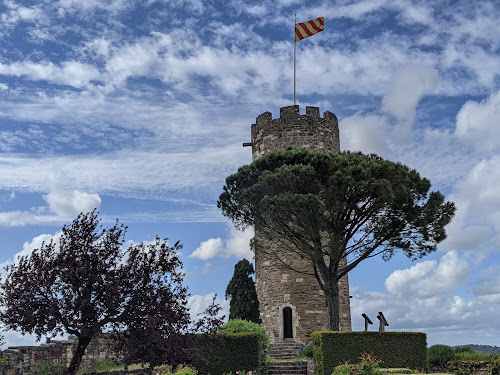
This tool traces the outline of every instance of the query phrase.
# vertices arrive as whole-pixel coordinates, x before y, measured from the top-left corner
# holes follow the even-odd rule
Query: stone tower
[[[260,307],[260,316],[271,342],[291,341],[303,343],[310,342],[310,335],[313,331],[326,329],[326,305],[324,294],[314,276],[279,267],[269,256],[257,253],[255,257],[256,269],[256,286]],[[318,107],[306,107],[306,115],[300,115],[298,105],[280,108],[280,118],[274,119],[269,111],[258,116],[251,129],[252,153],[254,161],[268,152],[290,146],[299,146],[336,152],[340,151],[338,120],[334,114],[326,111],[322,119]],[[346,275],[339,283],[340,311],[340,330],[351,331],[351,322],[348,279]],[[298,270],[310,270],[310,265],[296,255],[288,254],[284,258]]]

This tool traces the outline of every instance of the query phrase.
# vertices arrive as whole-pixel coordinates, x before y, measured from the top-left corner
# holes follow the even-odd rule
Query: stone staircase
[[[271,345],[270,357],[280,360],[269,363],[269,375],[307,375],[307,361],[286,361],[286,359],[291,359],[298,356],[303,348],[303,344],[291,342],[279,342]]]
[[[271,344],[271,348],[270,357],[277,359],[290,359],[295,357],[299,355],[304,346],[304,345],[300,343],[290,342],[279,342]]]

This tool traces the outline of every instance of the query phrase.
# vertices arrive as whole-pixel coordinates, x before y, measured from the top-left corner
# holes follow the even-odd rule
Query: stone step
[[[299,347],[271,347],[271,351],[275,351],[277,352],[284,351],[288,351],[299,352],[304,348],[301,346]]]
[[[299,355],[303,348],[303,344],[299,343],[279,342],[280,343],[275,343],[271,345],[270,356],[274,358],[280,359],[293,358]]]
[[[271,362],[269,368],[269,375],[307,375],[307,361],[282,361],[278,362]]]
[[[302,343],[290,342],[276,342],[272,344],[270,344],[274,347],[302,347],[303,345]]]
[[[307,361],[303,360],[305,361],[278,361],[270,362],[270,366],[274,368],[307,368]]]
[[[279,359],[291,359],[297,357],[299,353],[272,353],[271,356],[272,358]]]

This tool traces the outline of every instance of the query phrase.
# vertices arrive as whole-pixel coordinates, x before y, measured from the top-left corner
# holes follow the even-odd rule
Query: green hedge
[[[350,360],[356,363],[363,352],[371,352],[376,355],[381,357],[383,367],[419,369],[427,370],[427,346],[425,333],[401,332],[336,332],[320,331],[312,333],[313,351],[313,356],[315,367],[315,375],[330,375],[336,366],[344,362]]]
[[[261,334],[257,332],[243,333],[220,334],[198,337],[198,344],[203,350],[206,362],[197,366],[199,375],[220,375],[238,371],[256,371],[258,375],[263,373],[262,364],[266,362],[263,357],[262,338]]]

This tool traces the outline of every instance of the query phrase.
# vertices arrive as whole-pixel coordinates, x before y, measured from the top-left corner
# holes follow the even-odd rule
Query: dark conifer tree
[[[241,319],[251,321],[260,324],[261,321],[259,317],[260,313],[259,308],[259,304],[255,287],[255,283],[251,276],[255,272],[252,264],[248,260],[244,259],[236,263],[233,276],[226,289],[226,299],[230,298],[230,312],[229,319]]]

